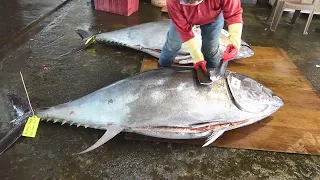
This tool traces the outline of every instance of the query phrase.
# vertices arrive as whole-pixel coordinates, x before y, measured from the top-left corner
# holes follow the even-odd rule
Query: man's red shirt
[[[239,23],[243,23],[242,16],[243,9],[241,7],[241,0],[205,0],[198,5],[194,6],[189,6],[180,4],[180,0],[167,0],[166,4],[169,16],[180,35],[182,42],[188,41],[194,37],[192,30],[192,25],[201,25],[210,23],[218,17],[220,13],[223,13],[224,19],[228,27],[230,24]]]

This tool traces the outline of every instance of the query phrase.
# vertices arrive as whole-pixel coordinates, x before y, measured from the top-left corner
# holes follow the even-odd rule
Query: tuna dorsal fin
[[[82,154],[93,150],[97,148],[105,143],[121,132],[123,129],[122,127],[113,125],[114,126],[110,126],[103,136],[93,145],[84,151],[83,151],[79,153],[76,154]]]
[[[203,147],[207,146],[213,142],[225,132],[229,126],[228,124],[227,126],[222,128],[215,131],[213,131],[213,133],[207,138],[206,143],[201,147]]]

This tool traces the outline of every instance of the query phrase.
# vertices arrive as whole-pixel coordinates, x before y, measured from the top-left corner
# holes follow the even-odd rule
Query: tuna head
[[[226,131],[245,126],[252,124],[263,119],[272,114],[281,108],[284,104],[282,100],[277,96],[269,89],[258,82],[244,75],[237,73],[228,71],[226,74],[226,80],[228,84],[228,90],[231,98],[235,106],[243,113],[242,115],[244,118],[246,113],[252,114],[245,120],[239,121],[237,122],[224,124],[224,126],[220,126],[220,128],[213,130],[211,135],[207,138],[203,147],[208,145],[213,142]],[[241,116],[241,113],[238,115]]]
[[[255,114],[255,117],[249,119],[247,123],[242,125],[252,124],[257,121],[261,120],[279,110],[284,104],[282,100],[277,96],[275,95],[273,91],[268,88],[260,83],[249,77],[239,73],[227,71],[226,74],[226,80],[228,84],[228,88],[232,99],[235,106],[243,112],[246,112],[251,114]],[[230,129],[234,129],[234,127],[230,127]]]
[[[227,79],[229,86],[230,91],[232,95],[236,106],[243,111],[253,113],[257,113],[262,111],[271,105],[276,110],[282,106],[283,104],[282,100],[274,94],[272,90],[271,90],[265,86],[249,77],[246,76],[239,73],[231,72],[227,72]]]

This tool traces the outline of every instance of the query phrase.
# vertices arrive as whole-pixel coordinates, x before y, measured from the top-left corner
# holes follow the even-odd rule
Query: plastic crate
[[[139,0],[94,0],[94,5],[96,10],[98,10],[116,14],[127,16],[129,16],[135,12],[139,9]]]

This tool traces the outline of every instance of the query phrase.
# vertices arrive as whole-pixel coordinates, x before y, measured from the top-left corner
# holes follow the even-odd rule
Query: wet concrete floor
[[[0,156],[0,179],[134,179],[320,179],[320,156],[315,156],[235,149],[217,148],[212,147],[204,148],[190,145],[129,141],[123,140],[123,134],[118,135],[100,148],[87,154],[77,156],[71,154],[81,151],[93,144],[105,132],[98,130],[72,127],[49,123],[41,123],[36,138],[20,138],[10,149]],[[125,17],[92,10],[86,1],[69,0],[65,5],[49,16],[45,18],[21,35],[0,48],[0,98],[1,102],[0,109],[0,137],[10,128],[7,123],[13,116],[5,96],[8,92],[15,93],[24,97],[24,90],[21,83],[19,71],[23,73],[32,103],[34,108],[51,106],[81,97],[109,84],[129,76],[139,71],[143,53],[123,47],[114,47],[97,44],[86,50],[67,56],[63,55],[80,47],[82,42],[78,35],[73,31],[77,28],[87,28],[95,32],[104,32],[164,18],[159,9],[150,5],[148,1],[140,0],[140,10],[129,17]],[[319,32],[314,29],[320,26],[319,17],[315,17],[311,25],[308,36],[301,35],[306,21],[306,16],[302,15],[294,26],[289,24],[291,14],[286,14],[275,34],[267,30],[270,24],[263,22],[271,8],[263,6],[244,5],[244,18],[245,22],[243,38],[249,44],[259,46],[272,46],[284,48],[288,54],[299,68],[306,76],[318,92],[320,91],[319,68],[315,67],[320,64],[319,55]]]
[[[34,0],[30,1],[24,0],[2,0],[0,6],[0,45],[4,45],[11,39],[15,37],[28,30],[28,29],[48,16],[57,9],[64,5],[68,1],[63,0],[55,1],[46,1]]]

